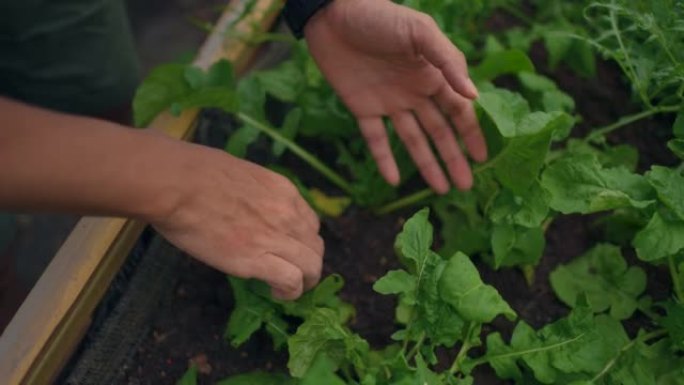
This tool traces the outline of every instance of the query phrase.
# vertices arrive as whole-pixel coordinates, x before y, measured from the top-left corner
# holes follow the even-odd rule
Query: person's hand
[[[445,115],[449,117],[470,155],[475,161],[484,162],[487,157],[486,145],[470,99],[477,98],[477,90],[468,76],[466,58],[448,39],[429,16],[395,4],[388,0],[336,0],[316,13],[307,24],[304,31],[311,53],[329,82],[358,120],[362,132],[384,178],[395,186],[400,180],[399,172],[391,151],[382,119],[388,116],[427,183],[438,193],[446,193],[450,186],[426,138],[427,132],[446,166],[450,178],[459,189],[471,188],[473,178],[469,165],[457,141],[452,127]]]
[[[182,192],[165,211],[162,215],[155,214],[147,218],[158,232],[176,246],[202,261],[228,274],[244,278],[257,278],[271,285],[273,297],[290,300],[299,297],[303,291],[312,288],[320,279],[324,242],[318,234],[320,225],[318,217],[299,194],[295,186],[286,178],[259,166],[231,156],[223,152],[192,144],[178,143],[173,156],[183,164],[175,168],[185,171],[178,177],[183,185]]]

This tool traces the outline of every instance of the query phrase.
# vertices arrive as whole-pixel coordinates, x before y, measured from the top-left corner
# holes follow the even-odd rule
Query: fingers
[[[266,282],[272,288],[272,296],[277,299],[286,300],[294,300],[300,297],[304,291],[304,282],[302,270],[290,262],[274,254],[269,253],[262,256],[260,263],[262,265],[256,268],[257,273],[252,277]]]
[[[428,101],[416,111],[418,118],[424,129],[430,136],[447,168],[450,178],[459,189],[466,190],[472,188],[473,178],[469,165],[460,148],[453,131],[452,128],[435,104],[431,101]]]
[[[264,234],[265,250],[268,250],[268,254],[276,255],[296,267],[300,271],[299,277],[302,282],[302,286],[304,290],[308,290],[314,287],[320,279],[322,268],[324,247],[322,239],[319,238],[318,245],[316,250],[312,249],[307,245],[288,236],[275,233]],[[269,274],[275,276],[281,273],[277,271],[268,271]],[[274,288],[280,288],[282,287],[271,286]],[[291,285],[290,289],[297,285]],[[291,278],[291,276],[285,276]]]
[[[432,18],[423,14],[417,19],[412,28],[412,39],[417,51],[429,62],[440,70],[454,91],[470,99],[475,99],[478,95],[477,89],[470,78],[468,72],[468,68],[465,56],[441,31],[438,26]]]
[[[400,181],[400,176],[398,167],[392,153],[384,123],[380,117],[359,119],[359,126],[368,146],[381,174],[389,184],[396,186]]]
[[[430,187],[438,193],[443,194],[447,193],[449,189],[449,184],[436,159],[431,149],[425,136],[412,113],[408,111],[402,111],[390,117],[399,136],[407,148],[409,153],[417,166],[421,174]]]
[[[443,112],[449,116],[457,130],[471,157],[478,162],[483,162],[487,160],[487,145],[477,118],[472,102],[453,91],[450,87],[446,86],[434,97]]]

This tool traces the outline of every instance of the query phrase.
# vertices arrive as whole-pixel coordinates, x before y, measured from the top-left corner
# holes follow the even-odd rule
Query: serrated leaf
[[[543,253],[545,245],[544,231],[541,227],[529,228],[508,224],[494,225],[491,240],[492,249],[494,256],[494,268],[530,265],[536,265],[539,261]]]
[[[503,137],[512,137],[516,136],[517,125],[524,117],[530,113],[529,105],[525,99],[518,94],[505,90],[497,89],[492,91],[482,92],[476,102],[487,114],[492,120]]]
[[[684,249],[684,221],[671,221],[664,218],[659,212],[655,212],[648,224],[635,237],[632,243],[636,250],[638,258],[645,261],[656,261],[675,254]]]
[[[343,360],[360,365],[369,350],[367,342],[357,335],[353,334],[347,329],[341,325],[336,312],[330,309],[320,309],[314,310],[288,341],[289,358],[288,365],[291,375],[296,378],[303,378],[320,353],[324,353],[331,358],[333,363],[337,364]]]
[[[540,226],[547,217],[549,210],[549,206],[550,196],[541,186],[538,182],[534,182],[524,194],[520,195],[516,195],[508,190],[502,191],[496,198],[490,208],[488,214],[493,223],[517,225],[531,228]]]
[[[603,168],[594,156],[586,154],[574,154],[555,161],[543,172],[541,181],[542,185],[551,195],[550,207],[565,214],[574,213],[581,213],[585,214],[626,207],[645,208],[654,203],[653,190],[644,177],[630,173],[626,168]]]
[[[457,253],[446,263],[439,282],[439,292],[442,299],[453,307],[464,320],[482,323],[490,322],[498,315],[503,315],[510,320],[516,319],[516,314],[494,288],[483,283],[476,268],[465,254]]]
[[[610,309],[610,314],[614,319],[622,320],[631,317],[638,305],[638,298],[644,291],[646,287],[646,275],[642,268],[634,266],[628,267],[619,247],[607,244],[600,244],[581,256],[576,258],[569,263],[558,267],[550,274],[550,283],[557,296],[570,307],[575,307],[578,296],[585,296],[594,313],[599,313]]]
[[[230,282],[235,300],[235,305],[225,330],[224,337],[229,340],[234,347],[238,347],[248,340],[251,336],[273,317],[276,317],[277,311],[274,304],[262,297],[252,292],[249,288],[249,281],[232,277],[228,277]]]
[[[649,182],[657,192],[658,199],[675,213],[679,219],[684,220],[684,175],[676,170],[660,166],[653,166],[646,176]]]
[[[666,329],[674,347],[680,351],[684,351],[684,304],[678,303],[670,302],[665,305],[666,315],[658,322]]]
[[[337,371],[337,365],[325,354],[321,354],[316,358],[311,366],[299,383],[299,385],[320,385],[324,384],[329,385],[347,385],[347,383],[340,378],[335,372]],[[255,385],[262,385],[261,383]]]

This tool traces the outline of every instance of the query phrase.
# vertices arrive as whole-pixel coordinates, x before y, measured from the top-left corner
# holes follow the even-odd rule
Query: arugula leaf
[[[301,68],[292,60],[287,60],[271,70],[261,71],[254,74],[266,92],[283,102],[295,102],[303,91],[306,84],[304,74]]]
[[[501,134],[507,141],[502,149],[488,165],[493,168],[497,179],[505,186],[517,194],[523,194],[536,179],[545,159],[554,131],[565,129],[573,124],[573,119],[563,112],[557,111],[548,113],[544,112],[530,112],[526,101],[519,95],[503,90],[496,90],[488,92],[482,92],[477,102],[492,120]]]
[[[298,107],[289,111],[284,120],[281,128],[280,132],[285,138],[292,139],[296,137],[299,126],[302,116],[302,109]],[[282,156],[286,149],[284,143],[280,142],[274,142],[272,146],[272,151],[275,156],[278,157]]]
[[[419,211],[406,221],[401,232],[396,238],[394,246],[396,252],[402,261],[410,267],[410,271],[415,274],[420,273],[424,268],[428,260],[432,253],[430,249],[433,241],[433,229],[428,219],[429,215],[429,209],[425,208]]]
[[[449,256],[458,251],[471,255],[489,250],[491,225],[487,219],[480,213],[476,196],[471,192],[463,192],[453,190],[449,194],[435,198],[432,206],[441,223],[441,233],[444,244],[438,253],[443,256]],[[475,188],[481,184],[477,183]]]
[[[667,144],[668,148],[678,157],[681,159],[684,159],[684,139],[672,139],[674,140],[670,140]]]
[[[573,154],[586,154],[596,157],[599,163],[604,167],[609,168],[613,168],[622,166],[632,172],[636,170],[639,155],[638,151],[634,146],[626,144],[611,146],[604,145],[599,149],[582,140],[570,139],[567,144],[567,151]]]
[[[464,253],[456,253],[446,264],[439,281],[439,292],[442,299],[452,306],[463,319],[480,323],[490,322],[498,315],[503,315],[510,320],[516,319],[516,314],[494,288],[483,283],[475,266]]]
[[[537,264],[542,256],[546,242],[545,243],[544,232],[541,227],[528,228],[520,226],[508,224],[500,224],[494,226],[491,238],[491,244],[494,257],[493,267],[496,269],[503,267],[531,265],[532,266]]]
[[[542,175],[541,184],[551,195],[550,207],[565,214],[578,213],[586,214],[625,207],[646,208],[653,203],[653,190],[644,177],[630,173],[626,168],[603,168],[594,156],[586,154],[572,154],[556,161],[546,168]]]
[[[337,370],[337,365],[324,353],[317,356],[313,363],[299,383],[299,385],[319,385],[323,384],[330,385],[346,385],[345,381],[335,374]],[[259,385],[263,385],[260,382]]]
[[[368,343],[356,334],[351,333],[348,329],[341,325],[338,315],[334,310],[322,308],[314,310],[299,328],[295,334],[289,338],[288,343],[289,356],[288,367],[292,376],[296,378],[303,378],[320,353],[325,353],[336,364],[344,360],[351,362],[358,368],[364,366],[364,360],[369,351]]]
[[[237,375],[217,382],[216,385],[290,385],[296,385],[298,384],[297,380],[293,379],[286,375],[262,372],[257,371],[250,373]]]
[[[525,52],[515,49],[492,52],[488,54],[480,64],[474,67],[471,71],[472,77],[478,81],[490,81],[502,75],[523,72],[535,72],[534,65]]]
[[[375,282],[373,286],[373,290],[383,295],[396,294],[408,294],[416,291],[417,281],[415,277],[404,270],[391,270],[384,276]]]
[[[487,214],[493,223],[504,224],[518,225],[530,228],[539,227],[547,217],[549,212],[549,205],[550,197],[549,193],[544,190],[539,182],[535,181],[524,194],[516,195],[512,192],[508,190],[504,190],[497,196]]]
[[[621,324],[609,316],[592,316],[590,309],[581,306],[574,309],[569,316],[546,326],[537,332],[524,322],[519,322],[513,332],[510,345],[506,345],[498,332],[487,336],[487,354],[479,360],[488,362],[500,378],[521,381],[524,377],[524,370],[530,369],[538,381],[546,384],[567,383],[584,378],[588,380],[589,376],[602,370],[605,364],[620,354],[620,350],[629,340]]]
[[[599,244],[586,253],[567,264],[559,266],[550,275],[550,283],[557,296],[566,304],[571,307],[575,307],[578,296],[585,296],[589,305],[596,314],[610,309],[610,314],[614,319],[622,320],[631,317],[638,305],[638,298],[644,291],[646,287],[646,274],[640,267],[632,266],[628,267],[619,247],[607,244]]]
[[[632,243],[636,250],[638,256],[641,260],[648,261],[656,261],[677,253],[684,248],[684,221],[670,220],[663,217],[659,212],[655,212],[648,224],[635,237]]]
[[[280,317],[276,304],[264,298],[253,292],[249,286],[251,281],[232,277],[228,277],[230,282],[235,300],[235,305],[224,334],[224,338],[229,339],[233,347],[238,347],[248,340],[251,336],[265,324],[271,326],[269,332],[274,339],[274,344],[276,349],[283,345],[287,336],[286,330],[282,330],[282,326],[287,326],[287,323]],[[269,290],[266,286],[265,290]]]
[[[197,385],[197,381],[198,371],[196,366],[192,365],[183,375],[176,383],[176,385]]]
[[[331,274],[323,279],[315,288],[305,293],[297,301],[275,301],[283,306],[283,312],[288,315],[306,319],[319,308],[326,308],[334,310],[336,312],[338,319],[341,324],[349,320],[355,313],[353,306],[342,301],[337,295],[344,285],[344,280],[339,274]]]
[[[154,68],[143,82],[137,89],[133,101],[133,116],[135,126],[140,127],[146,126],[160,113],[166,109],[175,102],[181,99],[190,92],[190,88],[184,78],[184,73],[186,69],[186,65],[175,64],[167,64]]]
[[[240,101],[240,111],[262,122],[266,122],[265,111],[266,95],[265,91],[257,79],[253,76],[249,76],[238,83],[237,88],[237,95]],[[225,148],[227,152],[237,157],[244,158],[247,152],[247,148],[259,138],[260,134],[259,130],[249,125],[243,125],[234,133],[229,138]]]
[[[672,210],[680,220],[684,220],[684,175],[673,169],[660,166],[653,166],[650,171],[646,174],[646,177],[657,193],[659,201]]]
[[[674,347],[680,351],[684,351],[684,304],[671,302],[665,304],[666,316],[659,320],[658,322],[667,330]]]

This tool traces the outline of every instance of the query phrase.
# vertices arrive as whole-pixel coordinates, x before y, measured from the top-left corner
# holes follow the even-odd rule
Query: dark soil
[[[260,332],[240,349],[235,349],[222,339],[223,330],[230,314],[232,299],[228,282],[221,273],[188,259],[183,264],[176,289],[160,307],[151,333],[139,349],[133,366],[127,369],[127,384],[173,384],[187,368],[190,359],[206,360],[211,368],[200,376],[201,383],[209,384],[228,376],[257,369],[285,371],[286,352],[272,353],[270,338]],[[386,344],[394,330],[394,299],[374,294],[371,283],[398,264],[393,254],[393,242],[405,219],[414,212],[410,210],[383,217],[377,217],[361,210],[350,210],[340,218],[324,220],[322,233],[326,241],[325,273],[339,272],[347,281],[341,296],[356,307],[358,313],[350,326],[377,348]],[[555,298],[548,280],[549,273],[559,264],[564,263],[581,254],[603,239],[602,233],[593,224],[597,216],[571,216],[559,216],[548,229],[545,254],[535,271],[535,279],[532,285],[527,284],[521,272],[514,269],[495,271],[480,263],[480,270],[484,280],[497,288],[523,320],[537,328],[566,315],[569,310]],[[600,63],[596,79],[584,79],[563,68],[553,71],[547,70],[544,50],[536,46],[533,57],[541,71],[552,77],[576,99],[578,111],[585,120],[572,135],[583,136],[589,128],[611,123],[621,116],[637,111],[628,88],[623,82],[619,70],[611,63]],[[651,119],[637,122],[611,135],[610,142],[634,144],[640,152],[639,170],[648,169],[651,164],[671,164],[674,160],[665,149],[664,138],[672,123],[662,119]],[[641,264],[649,276],[647,293],[658,300],[669,294],[670,280],[666,270]],[[483,385],[507,383],[496,378],[488,368],[481,368],[476,373],[476,383]],[[493,329],[509,334],[515,324],[498,318],[483,334]],[[629,333],[634,334],[639,327],[648,327],[648,320],[637,316],[625,324]],[[638,263],[634,257],[628,254],[631,263]],[[454,353],[443,352],[444,357]]]

